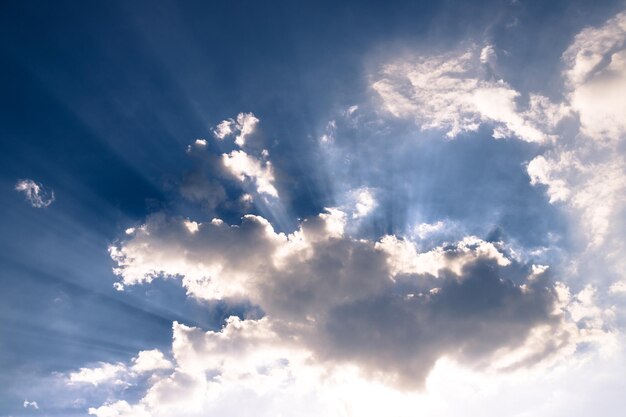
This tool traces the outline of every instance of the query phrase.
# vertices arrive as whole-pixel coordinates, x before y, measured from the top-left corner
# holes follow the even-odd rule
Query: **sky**
[[[0,417],[37,416],[156,417],[232,416],[443,417],[464,415],[532,417],[622,416],[626,386],[626,261],[626,3],[622,1],[362,1],[80,2],[2,1],[0,16]]]

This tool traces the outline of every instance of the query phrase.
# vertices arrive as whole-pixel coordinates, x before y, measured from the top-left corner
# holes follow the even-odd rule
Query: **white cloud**
[[[94,415],[98,417],[152,417],[150,413],[146,411],[145,407],[141,404],[135,405],[131,405],[127,402],[122,400],[123,401],[117,401],[113,403],[108,403],[97,408],[91,407],[88,411],[89,415]]]
[[[235,135],[234,143],[240,147],[244,147],[249,136],[255,132],[257,124],[259,123],[259,119],[252,113],[239,113],[236,118],[236,120],[230,119],[226,119],[219,123],[213,131],[216,138],[222,140],[230,136]]]
[[[515,136],[525,141],[543,143],[553,139],[552,135],[544,132],[541,125],[549,118],[542,113],[543,107],[549,107],[552,117],[555,113],[546,98],[534,94],[527,111],[520,110],[517,101],[521,94],[502,80],[489,79],[479,63],[495,62],[495,53],[492,47],[486,46],[479,54],[475,47],[461,53],[454,53],[400,60],[384,66],[379,80],[373,83],[372,87],[380,97],[386,110],[396,117],[414,119],[421,125],[422,129],[438,129],[447,131],[446,135],[452,138],[463,132],[477,131],[481,124],[487,123],[494,126],[493,137],[498,138]]]
[[[357,105],[352,105],[347,108],[344,114],[349,117],[353,116],[355,112],[359,109],[359,106]]]
[[[28,408],[39,409],[39,405],[38,405],[37,401],[32,401],[24,400],[23,405],[24,408]]]
[[[609,292],[615,294],[621,294],[626,293],[626,281],[619,281],[612,284],[609,289]]]
[[[24,193],[27,200],[31,205],[32,207],[39,208],[44,208],[49,206],[55,199],[54,191],[46,189],[43,185],[36,182],[30,179],[23,179],[16,181],[15,190]]]
[[[228,171],[242,182],[249,180],[253,182],[256,186],[256,191],[260,194],[266,194],[273,197],[278,197],[278,193],[274,185],[274,177],[273,168],[270,161],[262,161],[241,150],[235,150],[227,154],[222,154],[222,161],[225,167]]]
[[[239,135],[235,139],[235,143],[242,148],[245,144],[247,138],[254,132],[259,121],[252,113],[240,113],[237,117],[237,127],[240,131]]]
[[[191,234],[197,233],[199,229],[199,225],[198,223],[194,221],[187,220],[183,222],[184,225]]]
[[[89,384],[96,386],[103,384],[122,384],[124,383],[122,379],[126,373],[127,369],[125,365],[121,363],[107,363],[101,362],[97,367],[87,368],[80,368],[78,371],[69,373],[68,378],[68,384]]]
[[[162,352],[157,349],[145,351],[140,351],[137,357],[133,358],[133,364],[131,368],[132,372],[143,373],[158,370],[162,370],[171,369],[173,366],[171,362],[165,358]]]
[[[421,223],[415,227],[415,233],[420,239],[424,239],[444,229],[445,223],[442,221],[438,221],[432,224],[428,223]]]
[[[393,274],[428,274],[438,278],[441,272],[446,271],[452,272],[458,276],[462,276],[465,267],[478,259],[491,259],[501,266],[509,266],[511,262],[493,243],[484,241],[474,236],[466,237],[455,245],[448,244],[434,248],[427,252],[419,253],[415,244],[408,240],[399,239],[391,234],[382,238],[380,242],[376,242],[376,247],[388,254],[388,263]]]
[[[369,214],[377,207],[377,203],[373,193],[370,189],[366,188],[362,188],[353,192],[354,198],[356,202],[354,208],[352,215],[353,219],[363,218]]]
[[[489,44],[483,47],[480,52],[480,63],[485,64],[493,66],[496,64],[497,59],[497,55],[494,46]]]
[[[622,140],[626,132],[626,121],[624,117],[626,113],[626,12],[622,12],[599,27],[585,29],[575,37],[574,41],[562,56],[566,66],[564,73],[570,91],[569,98],[573,107],[579,113],[583,133],[595,139]]]
[[[579,116],[581,134],[573,138],[561,137],[558,145],[532,160],[527,166],[532,184],[545,184],[551,203],[561,202],[569,206],[578,219],[591,247],[600,248],[612,233],[612,224],[619,223],[617,215],[624,206],[626,193],[626,162],[621,151],[626,139],[626,120],[623,116],[626,112],[626,12],[622,12],[598,28],[588,28],[579,33],[563,55],[563,61],[565,65],[564,75],[567,87],[566,95],[573,111]]]
[[[216,138],[222,140],[229,136],[233,134],[236,128],[235,122],[231,119],[226,119],[219,123],[213,131]]]

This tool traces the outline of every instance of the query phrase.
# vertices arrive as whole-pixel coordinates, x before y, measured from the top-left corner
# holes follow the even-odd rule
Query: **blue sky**
[[[605,416],[619,415],[624,382],[623,311],[626,286],[624,251],[626,176],[626,14],[624,1],[516,1],[468,2],[212,2],[7,2],[0,6],[0,194],[0,242],[0,416],[131,416],[258,415],[458,415],[459,410],[480,410],[481,415],[583,416],[603,405]]]

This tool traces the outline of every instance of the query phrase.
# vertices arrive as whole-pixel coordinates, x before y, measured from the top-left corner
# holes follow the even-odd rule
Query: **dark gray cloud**
[[[410,387],[421,386],[437,360],[443,357],[453,358],[469,366],[487,367],[493,354],[500,348],[509,348],[522,345],[533,327],[540,325],[559,326],[562,316],[553,313],[556,297],[550,283],[543,279],[535,280],[525,291],[512,282],[494,261],[479,260],[465,266],[461,277],[443,277],[438,292],[409,295],[394,294],[388,291],[373,298],[362,299],[336,306],[326,316],[321,330],[322,342],[318,345],[323,356],[357,363],[369,373],[379,375],[400,385]],[[544,359],[549,352],[542,352],[524,364],[530,366]]]
[[[408,241],[395,241],[398,246],[384,246],[368,240],[354,239],[333,228],[342,217],[340,211],[305,220],[297,232],[289,236],[276,233],[263,218],[248,216],[238,227],[216,222],[189,227],[188,221],[153,219],[111,252],[121,268],[117,271],[125,283],[132,284],[160,276],[181,276],[189,294],[201,298],[244,298],[257,305],[267,314],[274,332],[288,344],[293,342],[309,350],[317,362],[324,365],[355,364],[365,374],[401,387],[420,388],[438,359],[449,357],[476,368],[491,368],[493,360],[524,346],[533,330],[542,327],[553,328],[553,334],[505,366],[532,366],[555,354],[570,341],[570,330],[561,328],[566,320],[553,283],[545,273],[533,274],[529,268],[509,259],[492,244],[475,239],[447,245],[422,253],[414,252],[409,258],[428,265],[428,273],[402,272],[403,251],[414,246]]]

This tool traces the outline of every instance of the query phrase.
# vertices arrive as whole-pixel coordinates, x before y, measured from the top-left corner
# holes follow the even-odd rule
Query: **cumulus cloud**
[[[93,407],[89,407],[88,413],[91,415],[95,415],[99,417],[149,417],[151,416],[142,405],[131,405],[126,401],[121,400],[110,404],[103,405],[97,408]]]
[[[498,266],[509,266],[511,262],[493,243],[484,241],[474,236],[469,236],[460,241],[454,246],[447,245],[434,248],[427,252],[418,253],[416,245],[411,241],[393,236],[385,236],[375,245],[390,255],[388,261],[394,274],[427,274],[438,277],[442,271],[450,272],[457,275],[462,275],[464,267],[468,264],[481,258],[494,260]]]
[[[197,232],[189,233],[183,220],[153,217],[129,239],[111,248],[111,255],[118,265],[115,271],[126,285],[148,282],[156,278],[179,277],[190,296],[205,299],[244,298],[261,307],[266,314],[263,324],[276,348],[304,350],[309,361],[323,367],[355,365],[366,376],[399,386],[410,387],[421,386],[437,360],[443,355],[480,368],[492,364],[502,351],[514,351],[541,328],[543,339],[534,340],[525,355],[507,363],[506,367],[529,366],[559,353],[577,340],[573,329],[564,328],[564,313],[559,309],[557,291],[542,274],[534,270],[520,275],[518,266],[495,244],[471,237],[420,253],[412,242],[393,236],[387,236],[376,242],[352,238],[342,233],[347,217],[336,208],[328,213],[303,221],[299,229],[289,235],[275,232],[271,224],[259,216],[245,216],[241,224],[232,227],[219,220],[198,224]],[[241,328],[253,325],[246,320]],[[553,334],[556,339],[547,337],[544,333]]]
[[[146,351],[140,351],[137,357],[133,358],[133,363],[131,370],[138,373],[143,373],[158,370],[171,369],[173,366],[171,362],[167,359],[165,357],[163,353],[157,349]]]
[[[578,34],[563,56],[566,67],[564,74],[569,87],[571,104],[579,112],[583,132],[596,139],[605,138],[622,138],[626,132],[626,122],[623,116],[626,112],[626,12],[621,12],[601,26],[596,28],[587,28]]]
[[[620,224],[616,217],[624,206],[626,191],[626,163],[622,151],[626,137],[626,123],[623,116],[626,112],[626,12],[622,12],[599,27],[586,29],[579,33],[563,55],[565,68],[563,72],[567,88],[566,94],[569,104],[579,117],[580,125],[580,134],[574,138],[561,138],[556,146],[531,161],[528,166],[531,183],[545,185],[551,202],[569,205],[580,220],[583,232],[587,237],[592,247],[599,248],[611,233],[613,224]]]
[[[126,371],[126,366],[121,363],[107,363],[101,362],[95,367],[87,367],[81,368],[77,371],[69,373],[68,378],[68,384],[89,384],[96,386],[103,384],[124,384],[122,379]]]
[[[55,198],[54,190],[49,190],[41,184],[29,179],[22,179],[17,181],[15,188],[16,191],[24,193],[26,200],[30,203],[32,207],[39,208],[43,208],[47,207],[54,202]]]
[[[180,276],[191,296],[207,299],[233,293],[259,304],[267,314],[261,319],[229,318],[220,331],[208,331],[174,322],[172,348],[174,362],[169,371],[152,380],[143,398],[134,405],[121,400],[90,409],[91,414],[99,416],[229,414],[271,416],[297,409],[297,415],[338,415],[363,403],[363,396],[351,397],[346,390],[357,386],[375,395],[384,395],[388,387],[411,389],[423,386],[442,358],[490,372],[511,372],[543,364],[549,366],[573,355],[579,344],[599,342],[608,347],[613,336],[608,326],[614,313],[597,307],[592,286],[573,294],[564,283],[551,283],[543,265],[526,270],[507,257],[502,248],[474,237],[421,254],[397,237],[387,237],[378,242],[352,239],[331,223],[339,218],[348,221],[335,211],[305,220],[297,231],[289,235],[276,233],[264,219],[248,215],[240,225],[230,227],[219,221],[201,225],[197,234],[188,235],[176,219],[151,221],[142,228],[147,233],[122,243],[113,251],[120,268],[117,272],[129,284],[162,276]],[[221,273],[208,277],[219,263]],[[194,274],[193,283],[184,280]],[[235,281],[238,291],[231,291]]]
[[[278,192],[273,184],[275,179],[272,165],[270,161],[263,161],[256,158],[241,150],[235,150],[222,156],[222,161],[227,170],[238,179],[242,182],[251,181],[256,185],[256,191],[260,194],[265,194],[274,197],[278,197]]]
[[[497,60],[497,56],[496,51],[494,45],[489,44],[485,46],[481,49],[479,58],[481,63],[487,65],[494,66]]]
[[[495,64],[495,50],[490,44],[479,52],[475,47],[463,52],[402,59],[384,66],[378,80],[371,86],[379,96],[385,109],[396,117],[414,119],[424,129],[435,129],[447,131],[446,135],[452,138],[463,132],[477,131],[481,124],[493,125],[493,137],[500,138],[514,136],[526,141],[544,143],[554,138],[546,130],[551,130],[565,112],[562,108],[553,104],[545,97],[535,94],[531,95],[527,110],[521,110],[516,102],[522,95],[504,81],[493,79],[481,64]]]
[[[108,390],[125,389],[132,385],[136,385],[142,378],[147,376],[153,378],[157,377],[171,370],[174,366],[170,360],[158,349],[139,351],[136,356],[127,363],[121,362],[112,363],[104,362],[97,363],[92,366],[84,367],[74,371],[69,372],[63,376],[66,385],[70,387],[90,386],[93,389],[104,387]]]
[[[242,147],[246,144],[246,140],[255,132],[257,124],[259,123],[259,119],[252,113],[239,113],[235,120],[231,119],[226,119],[219,123],[213,131],[215,137],[221,140],[225,139],[227,137],[235,135],[234,141],[237,146]]]

